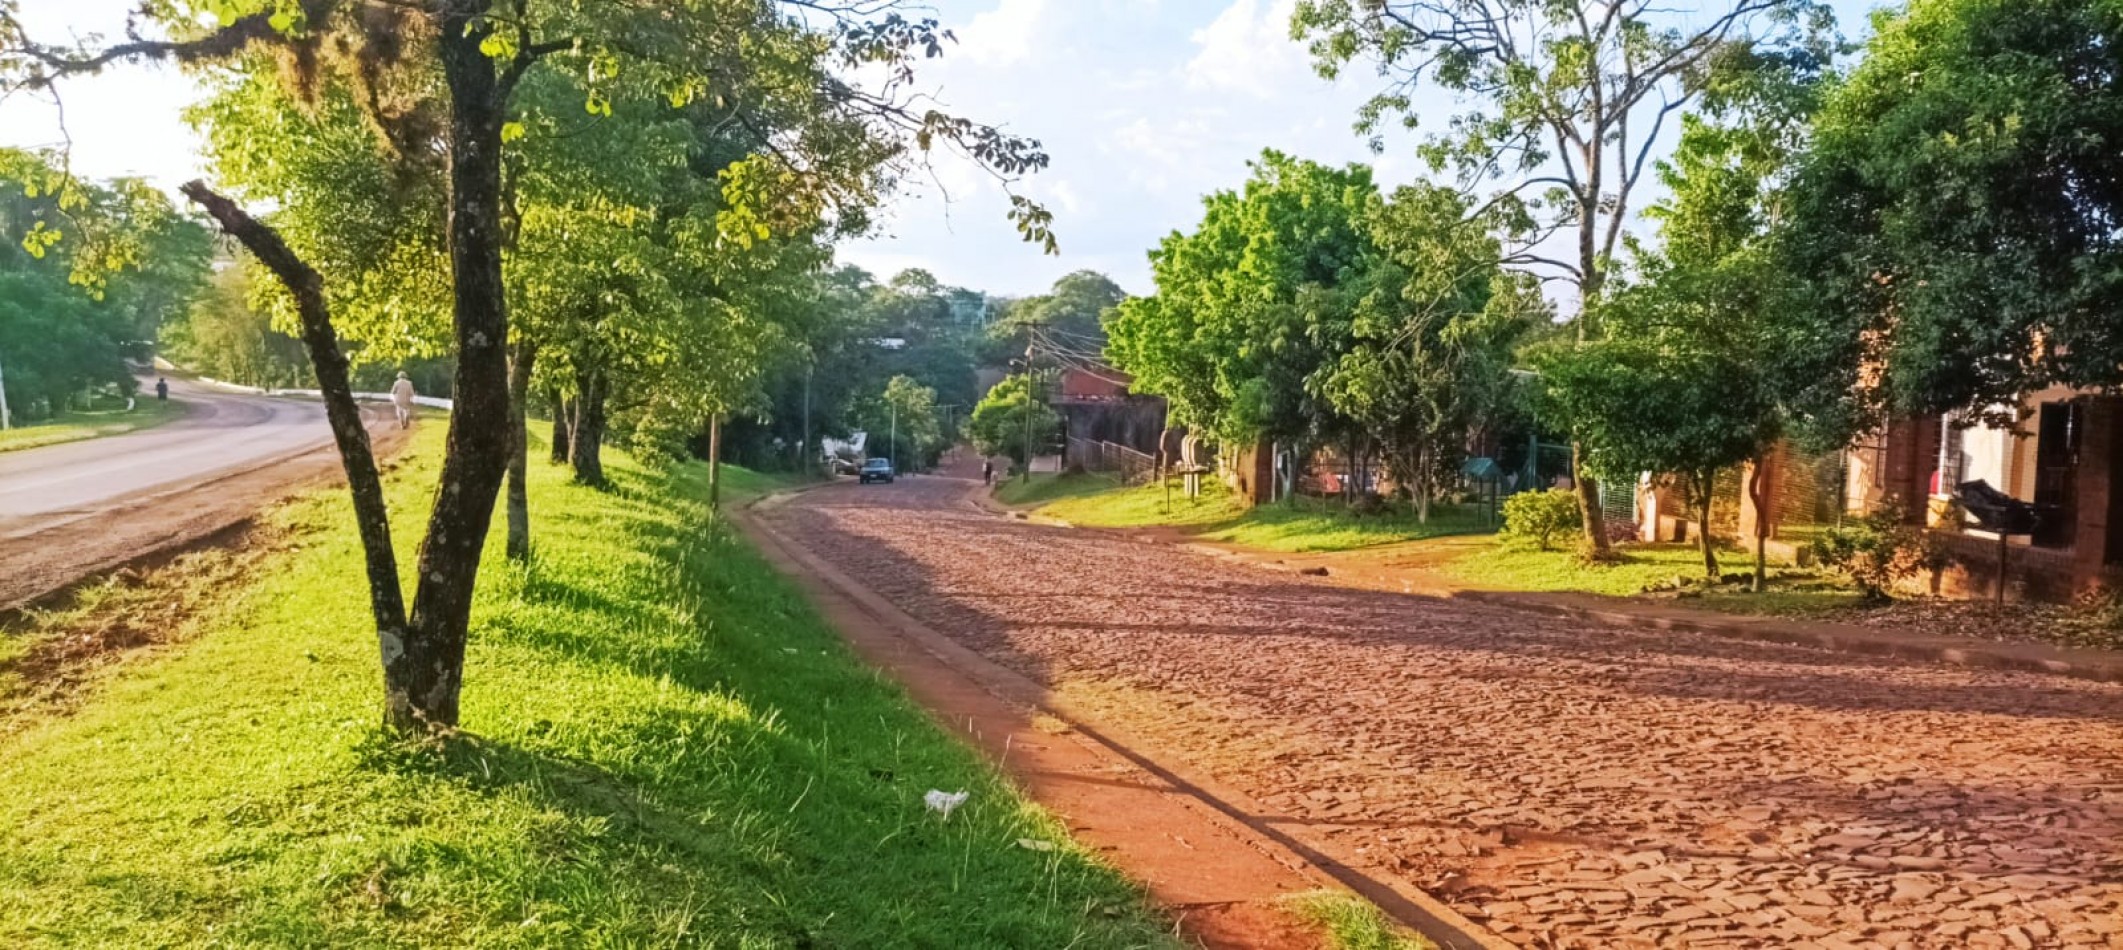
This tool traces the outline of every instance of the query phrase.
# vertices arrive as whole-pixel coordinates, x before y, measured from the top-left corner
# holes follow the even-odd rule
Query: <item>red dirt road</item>
[[[1096,533],[1037,526],[984,514],[963,501],[966,482],[912,478],[891,486],[839,486],[809,493],[763,515],[780,531],[931,627],[1257,800],[1275,813],[1256,818],[1429,890],[1518,944],[1563,947],[2123,947],[2123,686],[2037,675],[1979,671],[1689,635],[1590,628],[1516,611],[1328,585]]]

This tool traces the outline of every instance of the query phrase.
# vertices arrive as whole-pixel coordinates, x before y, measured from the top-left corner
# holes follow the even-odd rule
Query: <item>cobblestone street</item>
[[[893,485],[813,491],[768,515],[780,530],[928,624],[1266,804],[1276,825],[1309,827],[1369,856],[1511,940],[1528,946],[2123,947],[2123,687],[2040,675],[1988,672],[1674,634],[1586,627],[1502,609],[1341,587],[1104,535],[1003,520],[964,504],[965,482],[915,478]]]

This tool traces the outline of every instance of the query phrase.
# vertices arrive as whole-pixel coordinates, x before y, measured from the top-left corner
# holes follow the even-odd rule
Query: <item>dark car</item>
[[[875,481],[890,484],[895,480],[895,471],[891,460],[883,458],[871,458],[864,462],[858,473],[859,483],[866,484]]]

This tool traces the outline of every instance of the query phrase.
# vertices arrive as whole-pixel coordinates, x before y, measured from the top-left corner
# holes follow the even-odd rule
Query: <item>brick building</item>
[[[2009,537],[2004,580],[2008,597],[2062,601],[2093,588],[2123,586],[2123,491],[2114,490],[2115,473],[2123,469],[2123,398],[2057,387],[2029,397],[2011,411],[2012,424],[1999,428],[1955,416],[1898,418],[1843,453],[1810,457],[1787,445],[1774,452],[1765,471],[1766,512],[1758,510],[1744,489],[1747,472],[1734,472],[1713,496],[1712,535],[1749,545],[1758,518],[1769,521],[1772,555],[1801,558],[1812,533],[1851,514],[1890,504],[1912,524],[1923,524],[1943,541],[1952,563],[1935,581],[1937,592],[1960,596],[1994,596],[1999,580],[1997,535],[1974,527],[1951,502],[1955,485],[1978,479],[2041,510],[2042,521],[2034,535]],[[1701,530],[1674,491],[1663,488],[1645,490],[1639,527],[1648,539],[1675,540]]]
[[[1064,367],[1057,388],[1046,400],[1062,416],[1065,432],[1064,467],[1114,472],[1131,481],[1145,480],[1153,467],[1159,441],[1167,420],[1167,403],[1162,397],[1131,393],[1129,374],[1101,365]]]

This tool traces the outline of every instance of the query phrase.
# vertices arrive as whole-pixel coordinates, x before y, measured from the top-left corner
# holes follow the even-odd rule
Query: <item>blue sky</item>
[[[1198,221],[1200,195],[1243,182],[1246,160],[1268,147],[1324,162],[1371,161],[1388,184],[1416,175],[1412,136],[1390,139],[1387,153],[1374,157],[1350,128],[1355,109],[1375,87],[1367,74],[1330,84],[1313,75],[1305,51],[1286,37],[1290,0],[931,0],[936,15],[959,34],[960,44],[920,73],[920,86],[955,111],[1044,140],[1054,165],[1019,186],[1054,209],[1063,253],[1051,258],[1020,242],[1004,218],[1007,204],[997,184],[966,162],[944,159],[893,202],[877,235],[844,248],[842,258],[886,275],[908,266],[927,267],[948,283],[1009,295],[1037,293],[1066,272],[1087,268],[1108,272],[1132,293],[1151,291],[1145,252],[1165,234]],[[169,188],[204,171],[178,113],[196,94],[189,80],[172,68],[135,66],[68,85],[65,115],[76,171],[92,176],[143,175]],[[117,35],[136,0],[25,0],[24,15],[41,37],[64,37],[68,28]],[[19,99],[0,103],[0,145],[50,145],[63,140],[53,108]],[[1872,0],[1834,0],[1846,33],[1859,34]],[[1442,119],[1449,102],[1430,103]]]

